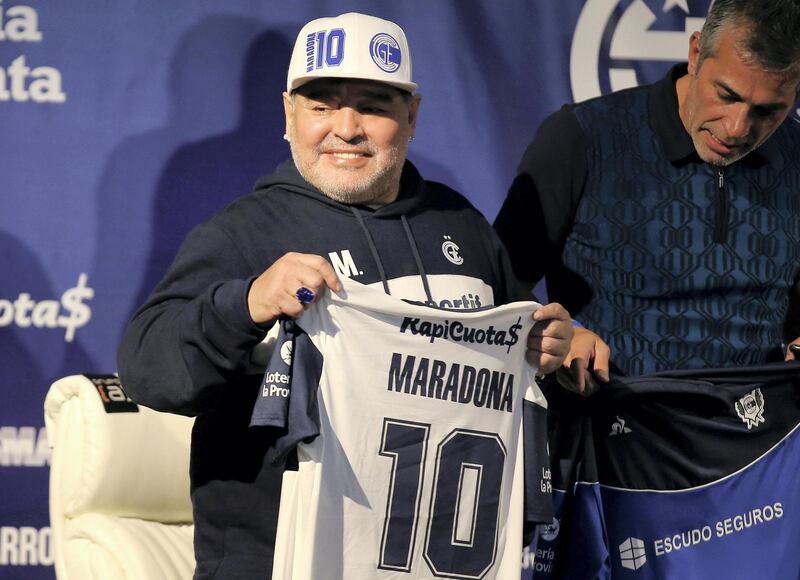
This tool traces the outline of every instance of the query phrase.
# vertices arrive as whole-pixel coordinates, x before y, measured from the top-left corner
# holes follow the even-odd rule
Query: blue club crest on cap
[[[387,72],[392,73],[398,70],[401,64],[401,53],[399,43],[391,35],[384,33],[379,33],[373,37],[370,43],[370,52],[372,59],[378,67]]]

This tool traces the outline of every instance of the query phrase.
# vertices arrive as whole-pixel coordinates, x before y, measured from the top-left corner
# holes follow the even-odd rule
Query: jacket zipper
[[[729,201],[727,193],[725,189],[725,177],[724,168],[718,168],[717,179],[717,194],[715,200],[715,222],[713,240],[716,243],[722,243],[727,239],[729,216]]]

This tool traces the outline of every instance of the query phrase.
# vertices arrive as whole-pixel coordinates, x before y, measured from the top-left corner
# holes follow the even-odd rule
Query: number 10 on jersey
[[[421,506],[425,482],[425,468],[429,444],[430,424],[385,418],[379,455],[391,458],[391,472],[385,521],[382,535],[378,568],[411,573],[415,540],[421,522],[425,526],[424,558],[434,575],[479,580],[495,562],[503,471],[506,455],[505,446],[497,434],[464,429],[454,429],[437,444],[427,520],[420,522]]]

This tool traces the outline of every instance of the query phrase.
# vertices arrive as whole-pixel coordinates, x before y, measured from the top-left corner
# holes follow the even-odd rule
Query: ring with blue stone
[[[303,286],[302,286],[297,289],[295,294],[298,301],[304,306],[309,304],[313,301],[315,297],[315,292]]]

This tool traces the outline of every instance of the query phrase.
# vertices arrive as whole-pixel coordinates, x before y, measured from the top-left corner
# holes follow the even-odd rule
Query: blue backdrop
[[[287,157],[281,99],[292,42],[299,28],[310,19],[355,10],[394,20],[405,29],[413,52],[414,77],[423,96],[417,134],[409,155],[427,178],[442,181],[462,191],[491,221],[499,208],[521,155],[542,119],[563,103],[658,79],[670,65],[686,57],[689,33],[700,28],[709,0],[516,0],[510,1],[442,0],[425,2],[240,0],[106,1],[0,0],[0,377],[0,578],[49,578],[53,577],[47,508],[48,451],[44,437],[42,405],[47,388],[57,377],[80,372],[114,372],[116,347],[127,319],[161,276],[189,228],[252,187],[253,182]]]

